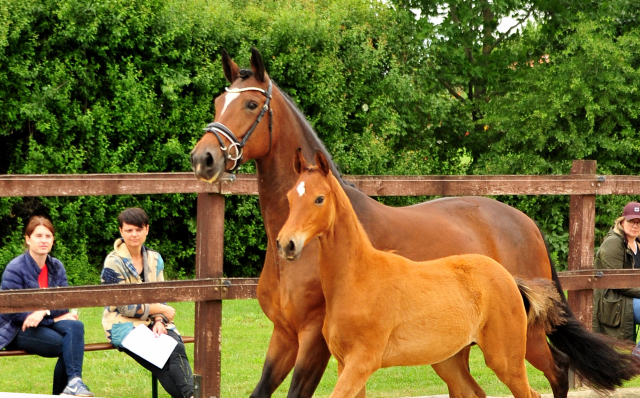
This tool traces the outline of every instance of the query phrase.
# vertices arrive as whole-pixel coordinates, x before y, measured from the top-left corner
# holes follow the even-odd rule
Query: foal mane
[[[337,164],[333,160],[330,154],[302,112],[290,96],[285,92],[272,80],[273,85],[279,90],[288,106],[292,109],[299,123],[303,128],[303,135],[307,143],[311,146],[311,150],[314,152],[318,150],[322,151],[331,166],[332,172],[341,183],[355,188],[354,184],[343,179]],[[255,75],[252,69],[240,69],[239,76],[243,81]]]

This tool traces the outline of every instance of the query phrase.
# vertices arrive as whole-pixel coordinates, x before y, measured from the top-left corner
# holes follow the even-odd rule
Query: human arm
[[[121,305],[114,307],[120,316],[142,320],[153,319],[156,314],[166,317],[168,320],[172,320],[175,313],[174,309],[164,304],[158,303],[141,304]],[[124,262],[120,257],[113,255],[109,255],[105,261],[103,270],[101,274],[101,284],[125,284],[136,283],[137,279],[127,267]]]

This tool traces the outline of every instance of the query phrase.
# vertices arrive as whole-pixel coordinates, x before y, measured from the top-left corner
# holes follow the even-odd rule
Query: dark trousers
[[[40,326],[33,328],[28,328],[24,331],[20,330],[7,349],[14,350],[23,350],[31,354],[52,358],[58,357],[54,372],[52,395],[59,395],[63,391],[71,377],[82,377],[82,371],[84,351],[84,326],[81,321],[69,320],[63,320],[48,326]]]
[[[137,355],[125,348],[121,349],[129,355],[141,365],[152,373],[159,381],[165,390],[174,398],[190,398],[193,394],[193,374],[186,353],[184,344],[180,336],[174,330],[167,330],[168,335],[179,342],[162,369]]]

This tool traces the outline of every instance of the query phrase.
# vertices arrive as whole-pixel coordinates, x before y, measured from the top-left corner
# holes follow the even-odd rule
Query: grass
[[[265,317],[256,300],[230,300],[223,303],[223,315],[221,395],[225,398],[249,396],[259,379],[272,328],[271,322]],[[125,354],[114,350],[85,353],[84,380],[97,397],[122,398],[151,397],[151,378],[149,373]],[[405,397],[448,393],[446,386],[429,366],[399,367],[379,370],[367,382],[367,396],[372,398],[381,397]],[[32,356],[0,358],[0,391],[17,393],[50,394],[53,371],[56,360]],[[473,376],[489,395],[510,395],[508,390],[484,364],[481,352],[474,346],[471,356],[471,368]],[[102,308],[82,308],[79,312],[80,319],[85,323],[86,343],[106,342],[101,325]],[[194,303],[172,303],[177,310],[176,322],[182,334],[192,336],[194,332]],[[315,395],[320,398],[329,397],[338,376],[336,361],[332,358]],[[528,373],[531,386],[542,394],[551,392],[547,381],[540,372],[528,364]],[[275,393],[274,398],[285,398],[290,382],[290,375]],[[193,344],[187,344],[187,352],[193,366]],[[640,387],[640,379],[629,382],[628,387]],[[165,398],[170,396],[160,387],[159,396]]]

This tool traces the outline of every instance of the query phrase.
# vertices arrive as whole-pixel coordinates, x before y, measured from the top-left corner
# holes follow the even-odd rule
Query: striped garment
[[[120,348],[123,340],[133,328],[141,324],[150,324],[158,314],[149,314],[150,304],[131,304],[133,305],[106,306],[103,313],[102,324],[108,340],[115,346]],[[114,250],[106,257],[101,275],[101,284],[117,284],[144,283],[135,268],[130,254],[122,238],[118,238],[114,244]],[[155,282],[164,281],[163,273],[164,263],[159,253],[144,246],[142,246],[144,282]],[[170,323],[165,327],[178,333],[174,323]]]

